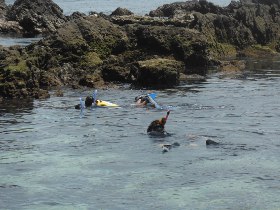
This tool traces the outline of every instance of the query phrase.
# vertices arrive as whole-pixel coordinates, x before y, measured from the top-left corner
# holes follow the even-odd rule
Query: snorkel
[[[165,119],[167,122],[168,117],[170,113],[170,110],[168,110],[166,115]]]
[[[150,96],[154,101],[157,95],[156,93],[149,93],[148,96]]]
[[[161,107],[162,106],[158,105],[158,103],[152,98],[156,95],[152,94],[154,95],[149,94],[147,95],[150,101],[157,109],[161,109]]]
[[[170,113],[170,111],[169,109],[165,117],[161,118],[159,121],[159,123],[163,126],[166,124],[168,117]]]
[[[82,111],[85,107],[84,102],[83,103],[82,98],[78,99],[80,100],[80,107]]]
[[[80,113],[80,117],[82,117],[84,112],[85,105],[83,101],[82,102],[82,98],[80,98],[80,111],[81,109]]]
[[[93,96],[93,100],[92,107],[94,106],[97,99],[97,91],[96,89],[93,93],[92,98]]]

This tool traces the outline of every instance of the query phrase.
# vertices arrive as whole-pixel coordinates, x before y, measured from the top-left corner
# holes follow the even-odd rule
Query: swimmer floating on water
[[[164,134],[165,132],[165,125],[167,120],[170,113],[170,111],[168,111],[165,117],[162,118],[158,120],[155,120],[148,126],[147,133],[152,134]]]
[[[143,107],[147,106],[156,107],[156,104],[155,106],[156,102],[155,103],[154,99],[156,96],[156,94],[154,93],[150,93],[152,94],[140,95],[136,97],[135,98],[136,106]]]
[[[94,91],[93,96],[87,96],[85,100],[84,105],[82,99],[80,99],[80,104],[75,105],[75,109],[79,109],[93,107],[93,106],[102,107],[118,107],[118,105],[110,102],[97,99],[96,100],[97,90],[95,90],[95,93]]]
[[[85,100],[85,108],[91,107],[94,101],[93,97],[91,96],[87,96]],[[82,108],[82,104],[81,103],[76,105],[75,104],[75,109],[81,109]]]

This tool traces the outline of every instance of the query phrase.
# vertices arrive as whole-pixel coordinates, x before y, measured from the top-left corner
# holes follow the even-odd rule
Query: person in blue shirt
[[[136,96],[135,99],[136,105],[142,107],[148,106],[155,107],[155,105],[153,104],[148,96],[149,95],[138,95],[140,96]]]

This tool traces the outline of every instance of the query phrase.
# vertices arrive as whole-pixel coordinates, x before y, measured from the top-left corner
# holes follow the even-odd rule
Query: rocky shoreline
[[[226,71],[244,70],[244,63],[238,58],[249,56],[268,56],[277,55],[280,51],[280,0],[242,0],[238,2],[234,1],[226,7],[217,6],[204,0],[183,2],[164,5],[144,16],[138,16],[125,9],[119,8],[110,15],[98,14],[93,12],[88,15],[77,12],[69,16],[64,16],[62,9],[50,0],[18,0],[9,8],[3,0],[0,3],[0,31],[2,35],[15,35],[25,37],[33,37],[41,34],[44,38],[38,42],[25,47],[16,46],[10,47],[0,47],[0,98],[42,98],[49,97],[48,89],[68,85],[75,87],[86,86],[92,88],[98,88],[117,83],[129,83],[135,87],[164,88],[176,86],[183,79],[201,79],[201,75],[205,75],[207,68],[214,66]]]

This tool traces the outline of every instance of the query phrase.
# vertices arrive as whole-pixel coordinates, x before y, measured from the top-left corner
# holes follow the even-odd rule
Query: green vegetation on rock
[[[250,57],[261,57],[271,55],[276,55],[277,53],[277,52],[268,46],[258,45],[253,45],[243,50],[242,52],[245,56]]]
[[[89,52],[85,54],[82,58],[81,63],[80,63],[82,67],[84,67],[93,68],[98,66],[102,64],[103,62],[100,58],[98,54],[95,52]]]
[[[19,62],[15,64],[16,63],[12,63],[4,68],[6,69],[4,70],[13,71],[20,71],[24,72],[27,71],[28,67],[27,68],[26,61],[24,60],[20,60]]]
[[[115,45],[116,41],[113,39],[108,39],[106,40],[94,40],[89,43],[90,46],[92,50],[96,52],[102,59],[106,58],[106,56],[110,55],[112,51],[112,47]]]
[[[171,87],[178,84],[179,82],[179,73],[183,71],[184,70],[184,66],[183,62],[177,61],[172,59],[160,58],[155,58],[157,59],[152,59],[141,61],[138,62],[138,68],[139,68],[137,76],[136,74],[137,80],[137,84],[139,84],[143,86],[154,87]]]
[[[214,59],[227,58],[231,58],[236,57],[237,53],[237,50],[235,46],[231,44],[225,43],[211,42],[213,43],[209,43],[209,53]]]
[[[137,62],[139,63],[140,68],[148,68],[161,71],[160,70],[168,68],[177,68],[182,67],[183,63],[179,61],[169,59],[161,58],[155,58],[157,59],[153,59],[142,61]]]

